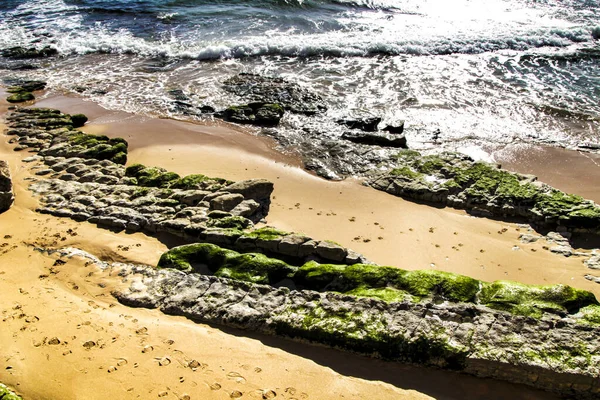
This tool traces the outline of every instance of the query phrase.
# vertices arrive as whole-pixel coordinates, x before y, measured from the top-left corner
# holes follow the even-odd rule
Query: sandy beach
[[[0,365],[0,380],[30,399],[157,398],[190,399],[252,398],[315,399],[387,399],[464,398],[481,399],[504,398],[541,399],[553,396],[515,385],[381,361],[314,346],[195,323],[179,317],[169,317],[157,311],[122,307],[109,293],[125,284],[114,271],[100,271],[76,257],[62,266],[55,257],[38,251],[34,248],[78,247],[106,261],[120,261],[155,265],[163,251],[174,244],[169,238],[113,232],[88,224],[35,213],[36,201],[27,189],[28,168],[21,161],[28,153],[13,152],[4,135],[0,145],[0,159],[9,161],[17,200],[9,211],[1,214],[0,290],[3,294],[1,341],[4,350]],[[203,125],[111,112],[79,99],[59,96],[37,102],[35,106],[58,108],[67,113],[84,113],[91,119],[84,132],[124,138],[129,142],[129,162],[163,167],[180,174],[200,173],[231,179],[266,178],[276,184],[267,224],[285,230],[301,232],[315,238],[333,240],[363,254],[373,262],[409,269],[435,269],[463,274],[488,281],[505,279],[534,284],[564,283],[600,295],[600,286],[583,278],[586,271],[581,257],[566,257],[548,252],[543,241],[523,245],[517,238],[528,230],[519,225],[472,217],[463,212],[412,203],[360,185],[358,181],[328,182],[301,170],[299,160],[277,153],[272,142],[225,124]],[[589,188],[574,192],[594,199],[599,193]],[[4,113],[7,105],[2,99],[0,113]]]

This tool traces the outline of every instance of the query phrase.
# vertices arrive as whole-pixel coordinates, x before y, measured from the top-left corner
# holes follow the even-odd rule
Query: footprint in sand
[[[235,399],[235,398],[239,398],[243,396],[243,393],[239,391],[235,390],[237,391],[232,391],[230,394],[230,398]]]
[[[218,383],[214,383],[210,385],[210,389],[213,390],[217,390],[221,389],[222,386]]]
[[[158,362],[159,366],[169,366],[167,365],[171,364],[171,359],[168,357],[165,357],[161,358],[156,358],[156,359]]]
[[[150,352],[154,350],[153,346],[149,345],[147,345],[142,349],[142,353],[146,353]]]
[[[245,383],[246,381],[246,379],[240,374],[237,372],[233,371],[231,372],[230,372],[226,375],[228,379],[234,380],[238,383]]]
[[[119,358],[117,362],[117,366],[123,366],[127,364],[129,362],[125,359],[123,358]]]

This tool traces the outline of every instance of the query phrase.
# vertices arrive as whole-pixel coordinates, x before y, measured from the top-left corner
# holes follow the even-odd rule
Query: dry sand
[[[0,309],[2,313],[0,379],[31,399],[167,398],[218,399],[241,395],[245,398],[268,398],[349,399],[401,399],[405,398],[474,399],[510,398],[539,399],[552,397],[515,385],[380,361],[318,347],[197,324],[178,317],[168,317],[155,310],[133,309],[118,304],[110,295],[111,290],[123,284],[113,271],[101,272],[77,259],[57,266],[54,257],[36,251],[33,247],[79,247],[105,260],[130,261],[153,265],[170,243],[164,238],[154,238],[139,234],[115,233],[87,224],[34,213],[36,202],[25,189],[29,173],[20,159],[28,154],[13,152],[3,136],[0,145],[0,158],[9,161],[16,186],[16,204],[7,212],[0,215]],[[411,269],[433,268],[461,273],[486,280],[509,279],[532,283],[566,283],[600,293],[598,286],[582,278],[585,270],[581,259],[558,256],[542,249],[542,243],[521,246],[517,239],[520,232],[516,225],[470,217],[462,212],[414,204],[351,182],[326,182],[297,168],[298,161],[274,152],[270,142],[224,126],[205,126],[110,112],[76,99],[60,97],[38,102],[37,106],[56,107],[70,113],[83,112],[92,118],[87,131],[126,138],[130,144],[129,161],[164,167],[181,174],[200,173],[234,179],[263,177],[275,181],[275,193],[268,223],[282,229],[302,232],[319,239],[331,239],[360,252],[376,262]],[[201,364],[195,371],[187,366],[192,359]]]

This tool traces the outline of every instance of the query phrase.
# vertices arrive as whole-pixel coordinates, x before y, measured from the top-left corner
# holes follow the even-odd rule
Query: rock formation
[[[9,168],[7,162],[0,160],[0,213],[5,211],[9,209],[12,204],[14,200],[14,196],[13,191]]]

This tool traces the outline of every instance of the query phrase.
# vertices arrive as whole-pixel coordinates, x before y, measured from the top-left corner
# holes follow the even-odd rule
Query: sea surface
[[[312,118],[291,114],[285,116],[277,134],[285,151],[301,148],[307,130],[318,130],[326,140],[337,140],[345,129],[334,122],[337,118],[379,116],[390,125],[404,119],[409,147],[426,151],[459,150],[479,159],[492,159],[494,152],[507,146],[544,144],[577,149],[600,143],[600,0],[591,0],[123,0],[1,0],[0,5],[0,49],[15,46],[57,48],[60,56],[38,62],[39,69],[28,71],[0,70],[0,78],[25,77],[45,79],[53,91],[78,92],[107,108],[182,119],[209,118],[182,114],[173,104],[173,90],[182,90],[196,106],[208,105],[221,109],[241,100],[222,89],[222,81],[238,73],[249,72],[285,78],[323,96],[329,109],[325,114]]]

